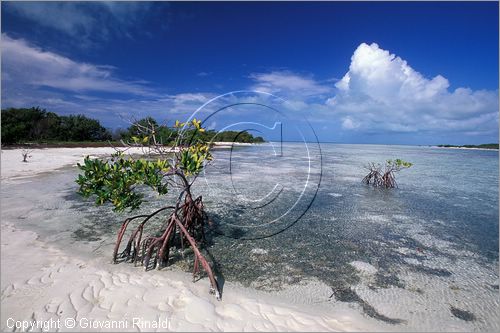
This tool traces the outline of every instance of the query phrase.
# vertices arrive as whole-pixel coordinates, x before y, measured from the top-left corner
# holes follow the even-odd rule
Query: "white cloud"
[[[143,81],[126,81],[116,78],[113,72],[113,66],[101,66],[78,62],[52,52],[46,51],[29,44],[25,40],[11,38],[6,34],[2,34],[2,80],[4,85],[11,89],[20,88],[27,89],[46,87],[75,92],[93,91],[129,94],[148,96],[155,96],[152,90],[146,87]]]
[[[2,9],[12,14],[22,17],[43,27],[51,29],[78,39],[78,46],[89,46],[96,42],[108,40],[112,36],[125,36],[130,37],[133,32],[145,32],[137,28],[147,15],[156,15],[168,3],[164,3],[155,6],[153,12],[153,4],[149,2],[113,2],[109,1],[99,2],[59,1],[47,2],[25,1],[14,1],[5,3]],[[166,25],[163,17],[161,24]]]
[[[14,39],[2,33],[2,108],[39,106],[48,110],[62,114],[83,113],[102,120],[106,126],[127,126],[126,121],[134,117],[139,119],[146,116],[153,116],[160,121],[167,119],[184,119],[214,95],[209,93],[193,93],[163,94],[152,88],[143,80],[128,81],[118,78],[114,72],[118,69],[108,65],[100,65],[78,62],[58,54],[44,50],[30,44],[26,40]]]
[[[360,126],[359,125],[359,124],[354,122],[350,117],[344,117],[342,120],[342,128],[347,129],[354,129]]]
[[[195,103],[201,105],[206,102],[207,102],[209,98],[208,97],[213,95],[211,94],[195,93],[181,93],[174,96],[173,97],[175,98],[170,97],[174,103],[174,104],[179,105]]]
[[[318,96],[332,91],[331,87],[320,84],[311,77],[301,75],[288,71],[275,71],[267,73],[254,73],[249,76],[255,82],[251,89],[275,94],[279,94],[284,97],[287,96],[299,97]]]
[[[33,90],[27,94],[17,95],[10,95],[2,94],[2,104],[4,108],[13,107],[24,107],[39,106],[53,112],[60,114],[75,114],[82,113],[94,118],[101,120],[104,125],[110,127],[127,127],[132,119],[140,119],[148,116],[152,116],[160,122],[170,121],[170,123],[177,119],[182,120],[186,119],[199,107],[206,101],[214,96],[211,94],[178,94],[162,96],[161,98],[150,98],[146,97],[126,98],[121,99],[78,94],[71,95],[45,91]]]
[[[105,124],[109,126],[127,126],[127,121],[134,119],[140,119],[148,116],[152,116],[160,122],[179,120],[185,120],[200,106],[206,101],[213,97],[213,94],[196,93],[198,94],[186,93],[167,95],[158,98],[133,98],[123,99],[101,98],[94,99],[83,96],[79,96],[78,104],[80,108],[95,115],[96,118],[103,119]]]
[[[81,10],[82,4],[75,2],[51,2],[47,3],[41,2],[10,2],[5,5],[4,10],[14,13],[18,15],[37,22],[41,25],[55,29],[71,35],[75,35],[79,33],[85,33],[96,23],[94,18],[92,16]]]
[[[372,132],[382,131],[405,132],[430,131],[458,131],[479,132],[494,132],[498,130],[498,92],[482,90],[476,91],[466,88],[460,88],[450,91],[450,83],[441,74],[429,79],[410,67],[406,61],[382,49],[376,43],[369,45],[363,43],[354,51],[349,69],[342,79],[335,84],[337,91],[336,95],[325,102],[332,112],[343,117],[342,124],[344,129]]]

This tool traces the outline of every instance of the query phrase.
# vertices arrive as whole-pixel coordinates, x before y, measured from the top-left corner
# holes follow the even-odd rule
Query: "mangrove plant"
[[[384,166],[378,163],[370,162],[365,168],[370,172],[362,179],[363,183],[377,187],[393,188],[397,187],[396,177],[396,173],[397,173],[404,169],[410,168],[413,164],[399,159],[394,160],[387,160]]]

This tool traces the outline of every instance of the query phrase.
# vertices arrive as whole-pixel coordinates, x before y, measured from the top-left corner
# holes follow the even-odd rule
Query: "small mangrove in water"
[[[381,164],[372,162],[365,167],[369,172],[362,180],[363,183],[377,187],[394,188],[398,187],[396,181],[395,174],[400,171],[411,167],[412,163],[404,161],[400,159],[396,159],[394,160],[387,160],[384,167]]]

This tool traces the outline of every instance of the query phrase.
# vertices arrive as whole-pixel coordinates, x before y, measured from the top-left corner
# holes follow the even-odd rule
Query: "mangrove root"
[[[208,276],[211,286],[210,293],[215,294],[217,299],[221,300],[221,294],[216,280],[211,267],[203,255],[200,250],[200,244],[204,243],[205,239],[204,226],[209,221],[205,212],[201,196],[193,200],[189,191],[182,193],[177,205],[163,207],[148,215],[139,215],[126,219],[119,230],[113,254],[113,262],[118,264],[119,260],[133,262],[135,266],[139,260],[146,270],[153,268],[161,268],[168,265],[170,254],[170,248],[174,246],[176,239],[181,245],[183,249],[185,243],[192,248],[194,255],[193,281],[200,273],[200,265]],[[155,236],[151,235],[143,238],[144,225],[152,218],[162,212],[172,210],[163,224],[160,230],[159,236]],[[124,249],[121,253],[118,253],[128,227],[132,221],[140,221],[136,227],[132,232]],[[180,203],[183,195],[185,202]]]

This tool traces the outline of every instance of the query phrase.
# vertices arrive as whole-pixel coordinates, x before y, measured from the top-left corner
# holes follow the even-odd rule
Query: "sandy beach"
[[[80,256],[49,242],[41,240],[37,233],[18,227],[13,219],[16,207],[6,207],[5,199],[2,212],[1,253],[1,330],[6,331],[41,331],[48,327],[51,331],[284,331],[346,331],[389,330],[396,329],[365,316],[351,308],[347,303],[333,302],[327,306],[294,302],[289,298],[247,288],[229,282],[225,282],[222,302],[208,294],[208,283],[205,278],[193,284],[189,274],[174,270],[149,271],[127,264],[112,265],[108,256]],[[33,150],[28,163],[22,163],[21,149],[3,150],[1,156],[1,171],[2,183],[29,182],[30,178],[41,173],[54,172],[63,167],[73,166],[87,155],[98,156],[112,152],[111,148],[56,148]],[[308,286],[300,286],[284,293],[294,295],[294,299],[307,299]],[[23,206],[24,211],[30,207]]]
[[[172,271],[155,271],[145,272],[140,268],[127,265],[115,265],[100,259],[89,261],[69,256],[60,250],[38,240],[36,233],[18,230],[13,226],[2,223],[1,247],[2,251],[2,326],[2,331],[14,331],[12,326],[19,322],[40,323],[61,322],[60,331],[101,331],[114,331],[118,328],[128,331],[337,331],[375,329],[360,317],[356,318],[346,310],[329,313],[317,307],[306,308],[284,303],[265,294],[230,285],[226,286],[223,300],[219,302],[207,292],[206,280],[192,283],[188,274]],[[75,327],[70,327],[72,318],[76,321]],[[43,331],[39,328],[32,331]]]
[[[76,166],[77,162],[82,162],[85,156],[102,156],[112,154],[115,150],[111,147],[100,147],[98,148],[55,148],[33,149],[27,150],[30,156],[27,163],[22,163],[22,157],[23,149],[2,149],[1,154],[1,180],[9,180],[30,177],[41,173],[53,171],[66,166]]]

